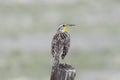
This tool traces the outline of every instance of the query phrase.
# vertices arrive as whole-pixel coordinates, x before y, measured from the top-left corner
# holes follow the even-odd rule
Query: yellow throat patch
[[[64,27],[64,32],[68,32],[69,28],[68,30],[68,27]]]

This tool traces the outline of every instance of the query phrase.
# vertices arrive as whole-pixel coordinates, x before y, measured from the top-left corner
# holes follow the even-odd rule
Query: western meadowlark
[[[54,36],[52,42],[51,51],[52,55],[54,58],[54,65],[55,65],[59,64],[60,60],[59,62],[60,58],[63,60],[68,52],[68,50],[70,46],[70,36],[68,32],[68,27],[71,26],[76,26],[73,24],[60,24],[57,30],[57,32]]]

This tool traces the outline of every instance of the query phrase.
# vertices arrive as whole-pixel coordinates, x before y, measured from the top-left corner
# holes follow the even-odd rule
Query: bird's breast
[[[61,32],[59,36],[62,38],[60,39],[67,39],[65,38],[69,37],[68,33],[64,32],[62,34]]]

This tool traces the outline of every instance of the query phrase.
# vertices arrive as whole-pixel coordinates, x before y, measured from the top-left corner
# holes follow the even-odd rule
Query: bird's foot
[[[63,65],[66,65],[66,61],[63,59],[62,61]]]

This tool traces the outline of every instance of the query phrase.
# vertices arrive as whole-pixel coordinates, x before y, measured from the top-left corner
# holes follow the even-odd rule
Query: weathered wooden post
[[[75,80],[76,72],[76,71],[71,65],[65,64],[60,64],[58,65],[52,66],[51,76],[50,80]]]

